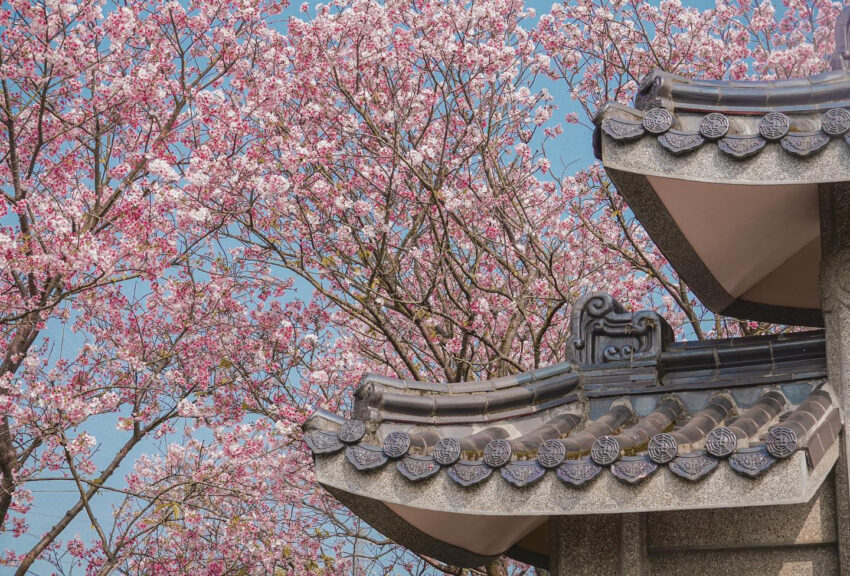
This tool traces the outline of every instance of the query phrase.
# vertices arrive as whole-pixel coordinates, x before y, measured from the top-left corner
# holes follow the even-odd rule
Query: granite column
[[[550,520],[550,573],[554,576],[646,576],[645,514],[606,514],[587,516],[553,516]]]
[[[819,193],[822,249],[819,288],[826,333],[827,370],[830,381],[839,397],[840,407],[845,424],[840,436],[841,450],[835,472],[839,555],[842,574],[850,574],[850,448],[846,430],[848,409],[850,409],[850,182],[821,184]]]

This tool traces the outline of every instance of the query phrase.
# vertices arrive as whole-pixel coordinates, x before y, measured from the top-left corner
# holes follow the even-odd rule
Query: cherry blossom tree
[[[350,1],[319,8],[314,18],[290,22],[288,52],[294,77],[289,100],[277,112],[279,128],[266,133],[266,157],[259,156],[249,174],[264,182],[274,181],[283,196],[250,186],[234,192],[233,204],[244,208],[236,238],[257,252],[255,258],[305,279],[332,310],[343,357],[329,355],[311,367],[310,380],[320,387],[351,388],[368,369],[404,378],[456,381],[497,376],[559,361],[567,352],[567,319],[571,303],[589,286],[610,291],[631,306],[660,306],[680,331],[701,339],[710,335],[752,334],[778,328],[715,317],[702,307],[656,249],[597,164],[577,172],[553,174],[547,148],[563,134],[551,95],[540,84],[558,87],[574,96],[578,106],[563,121],[578,125],[581,111],[589,120],[606,100],[631,100],[641,77],[654,68],[700,76],[782,76],[813,73],[825,68],[837,5],[791,6],[778,18],[770,4],[736,4],[702,12],[670,2],[660,4],[596,2],[557,4],[535,24],[535,14],[521,2],[432,3]]]
[[[0,9],[0,93],[2,203],[0,207],[0,339],[4,345],[0,373],[0,520],[6,552],[3,563],[24,575],[38,559],[66,567],[82,563],[89,575],[114,572],[224,574],[247,569],[259,574],[345,571],[345,562],[324,562],[313,533],[319,520],[305,511],[305,496],[312,483],[304,451],[291,449],[299,423],[317,401],[311,388],[300,385],[298,372],[323,345],[327,311],[293,295],[290,282],[264,283],[269,270],[222,241],[229,219],[204,208],[218,188],[203,172],[204,157],[216,153],[242,157],[253,134],[237,125],[269,102],[246,102],[244,88],[253,82],[275,82],[281,36],[268,23],[282,6],[274,2],[74,2],[10,1]],[[28,512],[39,493],[60,490],[71,496],[43,534],[30,531]],[[78,518],[92,529],[85,539],[74,536],[69,527]],[[100,503],[110,493],[115,509]],[[91,431],[113,430],[100,439]]]
[[[408,378],[458,381],[513,372],[559,360],[566,353],[568,305],[590,284],[611,290],[631,302],[641,301],[648,291],[622,262],[604,263],[576,220],[568,215],[569,198],[550,177],[544,146],[559,133],[558,127],[547,128],[553,108],[550,94],[535,88],[535,78],[548,72],[549,61],[523,23],[531,20],[521,1],[470,3],[351,2],[342,9],[321,9],[313,20],[290,22],[288,51],[294,76],[290,98],[278,113],[279,127],[266,138],[268,160],[260,156],[252,174],[266,174],[266,183],[278,172],[277,195],[244,188],[233,202],[249,210],[240,216],[240,238],[257,250],[257,259],[301,276],[335,310],[334,319],[349,352],[363,360],[363,368],[389,370]],[[311,376],[319,383],[334,371],[316,369]],[[360,373],[347,373],[347,386],[357,381]]]
[[[465,572],[404,551],[363,525],[315,486],[309,458],[299,439],[300,424],[316,406],[345,412],[351,388],[368,371],[415,379],[460,381],[515,373],[566,358],[570,305],[588,288],[607,290],[633,308],[658,307],[688,337],[751,333],[775,328],[715,318],[701,307],[642,230],[597,163],[580,170],[551,151],[566,137],[590,142],[589,121],[604,101],[630,101],[642,77],[653,68],[703,77],[784,77],[822,71],[832,47],[831,26],[840,6],[829,2],[720,2],[708,12],[665,3],[576,0],[539,16],[521,1],[339,0],[284,19],[285,1],[13,0],[0,7],[0,179],[4,195],[0,215],[0,531],[10,548],[1,562],[23,575],[38,562],[83,567],[88,574],[312,574]],[[41,492],[55,485],[73,495],[44,532],[32,530],[29,515]],[[529,570],[501,560],[481,570],[497,575]],[[83,518],[91,533],[77,537],[73,523]]]

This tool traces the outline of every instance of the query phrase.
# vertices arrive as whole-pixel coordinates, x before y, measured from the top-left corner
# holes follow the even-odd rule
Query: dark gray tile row
[[[537,459],[540,464],[547,468],[555,468],[568,459],[573,459],[589,454],[594,444],[598,439],[615,434],[625,425],[636,421],[631,406],[625,403],[612,406],[610,410],[597,419],[586,423],[583,429],[565,438],[551,439],[544,441],[538,448]]]
[[[722,113],[747,114],[770,111],[787,112],[806,112],[828,110],[844,103],[850,104],[850,72],[847,59],[846,30],[839,30],[842,25],[846,26],[848,10],[836,22],[836,51],[832,60],[833,70],[808,77],[765,81],[704,80],[688,78],[658,70],[652,72],[641,80],[635,100],[635,107],[641,110],[649,110],[667,102],[677,110],[701,111]]]
[[[706,449],[712,456],[720,458],[727,457],[738,449],[747,447],[750,439],[764,426],[779,415],[786,403],[784,395],[777,391],[769,391],[761,396],[758,402],[739,416],[727,422],[725,426],[716,427],[708,434],[705,444]]]
[[[650,459],[657,464],[667,464],[677,457],[681,449],[687,453],[691,452],[694,446],[702,443],[709,432],[722,423],[726,419],[733,407],[732,400],[727,396],[716,396],[707,407],[695,414],[688,422],[678,429],[653,436],[648,445],[647,450]]]
[[[770,143],[778,143],[783,150],[796,157],[807,158],[821,151],[834,139],[842,139],[850,146],[850,110],[843,108],[832,108],[821,114],[819,130],[801,132],[792,130],[792,118],[780,112],[768,112],[761,117],[756,134],[729,134],[729,119],[719,112],[708,113],[700,122],[699,131],[693,132],[673,128],[677,123],[675,117],[663,108],[651,108],[644,116],[641,124],[616,118],[604,118],[600,124],[601,130],[614,140],[621,142],[633,142],[647,135],[655,136],[661,146],[674,155],[685,155],[697,150],[709,142],[715,142],[723,153],[737,160],[743,160],[755,156]],[[850,92],[850,81],[845,88]]]
[[[627,454],[645,450],[651,438],[671,426],[684,412],[684,406],[681,401],[674,397],[668,397],[663,400],[654,411],[631,426],[614,435],[607,435],[597,439],[591,448],[591,458],[599,465],[611,465]]]
[[[688,481],[698,481],[714,471],[723,458],[736,473],[752,478],[761,476],[780,459],[789,457],[798,450],[806,450],[810,466],[816,466],[827,449],[836,441],[841,428],[840,414],[827,390],[815,389],[793,410],[781,413],[787,401],[781,393],[773,390],[763,394],[753,406],[737,417],[728,418],[734,406],[729,396],[717,395],[701,410],[689,416],[679,398],[667,397],[646,417],[637,420],[627,403],[616,405],[598,419],[586,422],[581,430],[575,431],[582,423],[575,414],[563,414],[550,419],[527,434],[511,438],[505,427],[492,426],[460,438],[440,438],[435,429],[425,429],[410,433],[397,431],[387,435],[381,447],[369,444],[365,436],[366,424],[356,420],[345,421],[337,432],[315,429],[305,431],[304,440],[316,457],[345,450],[346,459],[359,471],[377,470],[395,459],[398,471],[410,481],[422,481],[435,475],[444,467],[449,478],[463,486],[471,486],[486,481],[497,468],[503,478],[518,488],[539,481],[550,469],[565,483],[578,487],[593,480],[608,466],[613,476],[627,484],[639,483],[657,472],[664,464],[674,474]],[[755,440],[766,426],[776,420],[763,441]]]
[[[681,343],[674,342],[671,329],[656,312],[646,311],[629,312],[607,293],[587,293],[576,302],[571,317],[573,357],[570,361],[516,375],[474,382],[459,383],[417,382],[375,375],[366,376],[355,392],[354,415],[365,421],[389,421],[428,425],[468,425],[499,422],[541,413],[584,397],[591,398],[660,394],[659,386],[670,392],[702,391],[796,382],[825,377],[825,351],[822,331],[800,334]],[[667,127],[668,115],[659,113],[651,125],[656,132]],[[522,453],[529,449],[511,440],[512,451]],[[532,451],[541,438],[528,438]]]
[[[574,393],[580,382],[580,376],[569,361],[510,377],[464,383],[435,383],[406,381],[377,375],[367,375],[355,392],[355,400],[361,416],[368,418],[379,416],[384,419],[415,423],[441,424],[471,423],[524,416],[568,402],[576,398]]]

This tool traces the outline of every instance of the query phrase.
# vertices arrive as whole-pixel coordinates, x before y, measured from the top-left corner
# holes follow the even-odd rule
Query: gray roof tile
[[[666,150],[675,155],[687,154],[714,141],[721,151],[734,158],[744,160],[757,154],[768,144],[775,143],[793,156],[807,158],[824,149],[831,141],[843,139],[850,146],[850,67],[848,57],[848,26],[850,11],[848,6],[836,22],[836,50],[831,62],[834,70],[809,77],[768,81],[703,80],[689,78],[658,70],[651,73],[641,80],[631,114],[615,105],[606,106],[596,115],[597,131],[594,137],[594,147],[599,157],[601,132],[616,141],[626,143],[653,136]]]
[[[643,321],[655,318],[648,312],[629,313],[608,295],[591,293],[579,301],[572,315],[576,350],[575,360],[498,380],[438,386],[369,375],[355,393],[355,413],[366,420],[342,418],[322,411],[305,425],[304,441],[317,458],[328,458],[344,449],[346,458],[356,470],[367,471],[385,466],[392,458],[401,477],[418,483],[444,470],[451,481],[466,487],[487,481],[497,467],[504,482],[517,488],[533,484],[551,472],[567,485],[580,486],[595,479],[607,466],[614,477],[627,484],[638,483],[666,468],[674,475],[695,483],[713,472],[728,456],[727,465],[745,477],[759,477],[778,460],[804,449],[813,468],[836,441],[842,425],[831,388],[825,382],[823,332],[696,342],[673,342],[662,323],[653,320],[654,329],[638,329]],[[606,403],[596,418],[590,418],[592,402]],[[631,385],[628,375],[639,372],[643,377],[638,386]],[[794,392],[793,401],[782,393],[783,387]],[[589,379],[594,388],[584,390]]]

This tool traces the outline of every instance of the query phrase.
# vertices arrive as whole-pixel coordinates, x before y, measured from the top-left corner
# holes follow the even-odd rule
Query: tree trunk
[[[507,565],[506,561],[503,555],[492,561],[485,566],[486,572],[488,576],[508,576]]]

